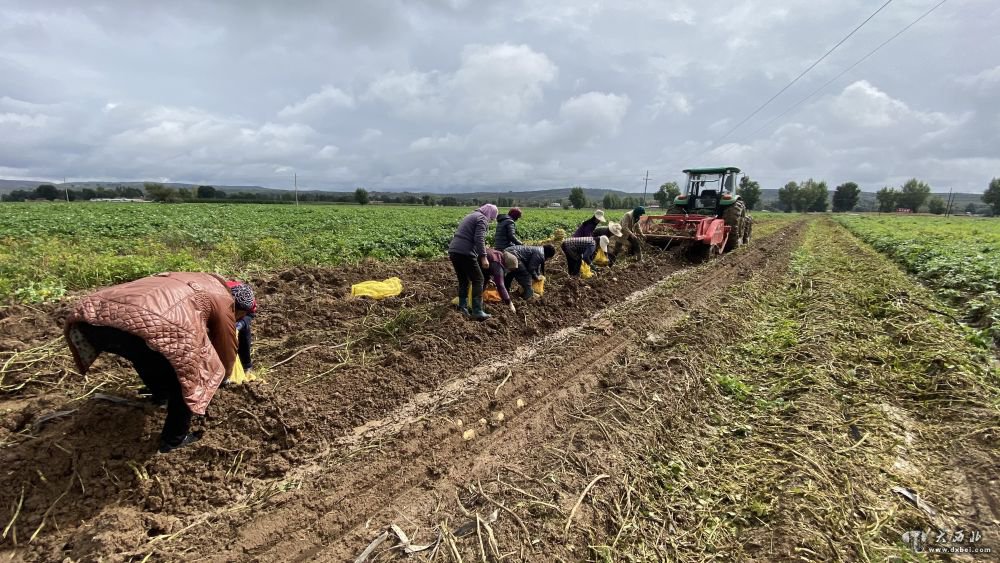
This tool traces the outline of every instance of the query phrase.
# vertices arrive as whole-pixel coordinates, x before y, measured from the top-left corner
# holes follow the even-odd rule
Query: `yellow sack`
[[[359,297],[369,297],[378,300],[399,295],[402,291],[403,287],[400,278],[395,277],[380,281],[367,281],[352,285],[351,290],[352,296]]]
[[[531,286],[534,293],[540,296],[544,294],[544,280],[533,280]]]
[[[471,303],[472,295],[472,289],[471,282],[467,294],[467,302]],[[451,303],[454,305],[458,305],[459,301],[458,297],[456,297],[452,299]]]
[[[582,279],[590,279],[593,275],[592,271],[590,267],[586,262],[582,262],[580,271]]]
[[[603,249],[599,247],[597,250],[595,257],[593,261],[595,265],[600,267],[607,266],[609,262],[609,260]]]
[[[499,302],[502,300],[498,290],[494,288],[489,288],[482,293],[484,302]],[[471,304],[472,294],[471,284],[467,296],[467,301]],[[457,296],[451,300],[452,305],[457,305],[459,301]]]
[[[235,359],[234,365],[229,379],[229,383],[239,385],[251,381],[257,380],[256,374],[248,374],[245,372],[239,357],[238,355]]]

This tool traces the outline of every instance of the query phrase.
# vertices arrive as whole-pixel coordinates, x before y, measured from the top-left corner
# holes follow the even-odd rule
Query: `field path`
[[[501,466],[519,466],[562,431],[557,421],[566,418],[571,407],[599,386],[601,368],[627,360],[630,350],[641,344],[651,330],[668,326],[736,283],[744,281],[756,271],[772,269],[776,262],[786,262],[799,238],[801,227],[798,223],[739,252],[695,269],[677,273],[603,311],[586,322],[512,354],[516,362],[493,358],[431,393],[415,396],[388,417],[368,423],[349,434],[354,446],[291,472],[304,487],[276,506],[243,522],[231,522],[233,537],[223,542],[211,541],[211,550],[195,549],[213,560],[345,561],[358,555],[379,531],[405,513],[432,513],[439,503],[453,503],[458,484],[487,477]],[[224,533],[199,534],[199,540],[228,535]],[[462,435],[471,429],[476,436],[465,440]]]

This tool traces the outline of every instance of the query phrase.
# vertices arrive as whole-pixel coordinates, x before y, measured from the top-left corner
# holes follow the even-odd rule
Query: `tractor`
[[[697,260],[704,260],[732,250],[751,241],[752,220],[745,203],[736,192],[740,169],[735,167],[688,169],[683,171],[687,176],[686,189],[676,197],[664,215],[643,215],[638,226],[649,244],[663,248],[684,244],[690,256]]]

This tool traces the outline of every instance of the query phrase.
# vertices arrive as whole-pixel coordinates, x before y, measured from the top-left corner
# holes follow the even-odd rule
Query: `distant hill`
[[[547,202],[566,202],[569,196],[570,187],[553,189],[528,189],[497,191],[481,191],[454,193],[442,193],[422,191],[369,191],[373,200],[388,197],[396,198],[409,195],[418,196],[431,195],[438,199],[445,197],[453,197],[461,201],[477,200],[482,201],[494,201],[500,198],[511,199],[522,205],[529,205]],[[99,181],[56,183],[41,181],[0,179],[0,195],[16,190],[33,189],[39,185],[49,183],[59,188],[67,187],[71,189],[131,187],[142,188],[145,181],[125,182]],[[236,185],[213,185],[217,189],[233,195],[237,193],[274,196],[282,194],[291,194],[294,190],[263,187],[255,185],[244,186]],[[641,192],[628,192],[614,189],[583,188],[587,199],[593,202],[600,202],[606,193],[610,193],[620,198],[630,197],[635,198],[643,196]],[[955,193],[954,198],[954,209],[963,210],[970,203],[983,207],[981,194],[965,193]],[[778,197],[778,189],[762,189],[762,208],[776,208]],[[874,192],[862,192],[857,209],[862,211],[875,209],[876,201]],[[347,195],[354,192],[311,189],[304,187],[298,190],[299,194],[336,194]],[[181,183],[163,183],[169,187],[195,189],[201,184]],[[656,188],[651,187],[646,197],[651,202]],[[931,195],[947,199],[948,193],[935,192]]]
[[[101,181],[60,182],[53,182],[30,180],[6,180],[0,179],[0,193],[8,193],[15,190],[26,189],[33,189],[42,184],[50,184],[61,189],[67,187],[71,189],[95,188],[100,187],[111,189],[118,187],[131,187],[142,188],[146,181],[130,182]],[[287,191],[255,186],[213,186],[227,192],[270,193]],[[175,188],[185,188],[194,189],[203,184],[175,183],[168,182],[163,185]]]
[[[32,189],[45,182],[18,180],[8,180],[0,179],[0,193],[7,193],[11,191],[22,189]]]

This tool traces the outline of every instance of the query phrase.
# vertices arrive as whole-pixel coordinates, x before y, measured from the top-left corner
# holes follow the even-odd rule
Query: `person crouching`
[[[100,290],[81,299],[66,320],[64,330],[66,339],[80,373],[85,375],[102,351],[120,355],[132,364],[156,403],[166,402],[167,415],[160,437],[159,452],[164,453],[196,441],[199,437],[189,432],[192,414],[203,415],[223,380],[230,375],[237,357],[238,341],[236,325],[237,306],[243,307],[249,286],[238,283],[244,296],[238,302],[226,279],[214,274],[175,272],[159,274]]]
[[[608,236],[602,236],[596,240],[592,237],[573,237],[565,239],[561,246],[567,260],[568,274],[573,277],[580,276],[582,264],[587,262],[588,266],[592,265],[598,244],[607,254]]]
[[[532,286],[532,282],[538,280],[544,280],[545,262],[554,256],[556,251],[554,246],[548,244],[541,246],[531,246],[523,245],[510,247],[506,250],[518,258],[518,267],[514,270],[508,272],[504,282],[509,292],[515,279],[522,288],[524,299],[531,299],[537,295]]]
[[[503,303],[508,306],[512,313],[516,313],[516,308],[511,299],[506,283],[506,273],[516,270],[519,264],[516,256],[509,252],[492,249],[487,249],[486,254],[489,266],[486,272],[488,275],[484,278],[483,287],[484,292],[490,280],[494,282]],[[491,317],[483,308],[480,315],[473,314],[474,320],[485,320]]]

